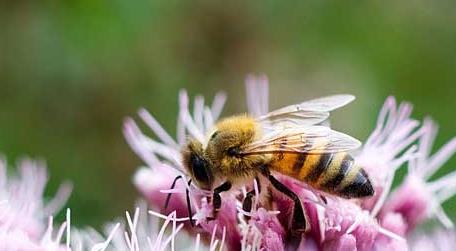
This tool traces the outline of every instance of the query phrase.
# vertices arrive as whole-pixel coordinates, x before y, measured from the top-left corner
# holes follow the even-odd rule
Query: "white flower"
[[[105,229],[107,236],[106,238],[91,228],[77,232],[77,236],[73,238],[73,246],[79,246],[74,251],[90,250],[91,251],[142,251],[183,250],[192,250],[196,251],[201,250],[201,239],[199,234],[195,237],[193,246],[189,247],[188,244],[191,240],[190,236],[185,235],[180,232],[184,225],[182,222],[188,220],[188,218],[177,218],[176,213],[173,212],[168,215],[163,215],[152,211],[148,211],[145,202],[140,202],[133,215],[126,211],[126,223],[109,224]],[[224,240],[219,240],[215,238],[215,229],[209,245],[209,250],[222,249]]]
[[[416,148],[413,144],[423,133],[422,129],[417,129],[419,125],[418,121],[411,118],[412,105],[406,102],[404,102],[397,106],[394,97],[388,97],[385,102],[379,114],[376,127],[369,137],[366,141],[359,154],[355,156],[356,163],[364,168],[368,174],[376,192],[376,196],[374,198],[364,202],[364,207],[371,211],[371,215],[376,216],[382,207],[390,191],[396,171],[402,165],[416,156]]]
[[[69,251],[70,232],[65,230],[69,229],[70,221],[70,213],[68,209],[67,214],[67,221],[62,224],[58,229],[56,233],[53,229],[53,220],[52,215],[59,211],[63,206],[67,200],[71,192],[71,185],[67,183],[63,184],[56,195],[50,202],[46,203],[43,198],[44,189],[47,182],[47,173],[44,164],[38,161],[27,159],[22,160],[17,167],[18,176],[8,176],[6,161],[2,159],[0,162],[0,251],[51,251],[64,250],[64,246],[61,243],[66,232],[67,247]]]
[[[456,151],[456,138],[454,138],[447,143],[439,150],[435,154],[431,155],[432,146],[438,129],[436,124],[430,119],[425,119],[422,127],[423,131],[419,143],[419,149],[417,158],[409,160],[408,172],[405,180],[390,197],[384,207],[383,211],[387,212],[392,211],[401,213],[412,228],[430,216],[435,216],[446,227],[451,228],[454,226],[452,222],[442,209],[441,204],[456,194],[456,172],[454,171],[430,182],[429,180],[432,176]]]

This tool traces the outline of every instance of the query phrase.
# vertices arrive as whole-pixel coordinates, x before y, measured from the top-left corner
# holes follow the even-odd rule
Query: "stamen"
[[[204,131],[209,131],[214,124],[214,118],[209,108],[206,107],[204,111]]]
[[[409,134],[412,130],[418,126],[418,123],[414,124],[406,131],[408,132],[402,136],[404,137],[402,137],[399,135],[395,135],[395,140],[402,139],[401,142],[394,147],[392,148],[391,152],[394,153],[399,153],[416,140],[422,135],[424,131],[422,129],[418,130],[412,134],[410,136]]]
[[[174,251],[175,244],[174,242],[174,238],[177,233],[183,226],[183,224],[180,224],[179,228],[177,230],[176,227],[176,222],[177,214],[174,214],[173,221],[173,229],[172,233],[170,237],[172,237],[171,250]]]
[[[211,107],[211,111],[213,119],[216,120],[218,119],[222,111],[227,98],[227,97],[226,93],[222,92],[218,92],[215,96]]]
[[[173,226],[173,228],[172,232],[165,241],[162,245],[161,249],[159,250],[165,250],[169,243],[171,243],[171,250],[174,251],[175,249],[175,238],[180,230],[184,227],[184,224],[182,223],[178,225],[180,226],[175,227]],[[173,223],[174,225],[175,221],[173,221]]]
[[[439,191],[440,192],[436,194],[436,199],[440,202],[438,203],[442,203],[446,201],[452,197],[456,194],[456,186],[453,180],[453,184],[450,185],[443,190]]]
[[[179,167],[181,166],[179,155],[180,157],[180,152],[163,144],[157,142],[147,137],[143,136],[140,140],[140,142],[142,141],[143,148],[148,150],[172,162],[174,166]]]
[[[213,244],[211,245],[209,250],[211,251],[215,251],[216,248],[219,241],[220,240],[215,240]]]
[[[246,90],[247,100],[248,110],[250,114],[256,117],[258,117],[262,115],[262,102],[261,98],[256,98],[258,94],[262,95],[261,84],[259,81],[256,77],[252,75],[248,75],[245,82],[246,82]]]
[[[42,242],[44,242],[51,241],[52,237],[53,227],[53,216],[50,216],[48,219],[48,225],[46,230],[43,236],[43,238]]]
[[[198,233],[196,237],[195,244],[194,248],[195,247],[194,251],[198,251],[199,250],[200,242],[200,234]]]
[[[152,210],[149,210],[148,213],[159,218],[167,220],[165,219],[167,219],[171,216],[167,215],[169,216],[161,214]],[[178,218],[174,219],[178,222],[187,221],[189,220],[189,217],[183,217],[182,218]]]
[[[418,159],[418,163],[426,163],[429,156],[431,156],[431,152],[433,143],[437,135],[437,124],[433,122],[433,120],[429,118],[425,118],[423,122],[423,129],[425,132],[421,138],[420,137],[419,148],[421,153],[422,153],[420,157]],[[421,172],[428,173],[426,170],[430,167],[424,166],[419,168],[423,170],[421,170]]]
[[[58,232],[57,233],[56,240],[61,240],[65,232],[65,231],[69,231],[70,230],[66,230],[67,226],[67,222],[64,222],[59,228]]]
[[[174,216],[176,213],[176,211],[174,211],[168,215],[165,220],[165,221],[162,226],[156,239],[155,244],[154,250],[159,250],[159,247],[161,246],[163,235],[164,237],[164,231],[166,230],[167,226],[171,220],[174,220],[175,222]]]
[[[66,182],[61,184],[56,194],[51,201],[47,203],[47,204],[43,209],[43,214],[46,215],[53,215],[57,212],[60,211],[67,202],[71,194],[73,187],[72,183],[68,182]]]
[[[139,115],[143,120],[161,141],[167,145],[177,148],[179,147],[172,137],[167,133],[159,123],[148,111],[143,108],[141,108],[138,112]]]
[[[268,113],[269,109],[268,105],[269,103],[269,88],[268,79],[266,75],[263,74],[258,77],[258,82],[260,97],[258,98],[259,100],[260,106],[259,104],[260,112],[259,110],[260,114],[258,115],[263,115],[267,113]]]
[[[193,106],[194,110],[193,114],[194,120],[196,125],[200,131],[204,131],[203,117],[204,105],[204,100],[203,96],[199,95],[195,97]]]
[[[385,137],[381,137],[387,132],[387,128],[392,126],[387,124],[392,124],[392,120],[394,120],[390,118],[395,116],[396,106],[396,102],[394,98],[395,97],[389,96],[386,100],[380,111],[377,121],[377,123],[376,127],[373,132],[366,141],[365,146],[366,147],[370,146],[371,145],[377,145],[381,143],[381,140]]]
[[[424,174],[425,176],[423,177],[427,178],[433,175],[438,169],[440,167],[445,163],[455,154],[456,150],[456,137],[455,137],[447,143],[436,153],[431,157],[428,163],[427,168],[427,169]]]
[[[353,232],[360,224],[360,223],[363,219],[364,215],[363,216],[357,217],[356,216],[355,220],[351,226],[346,230],[346,234],[349,234]]]
[[[204,142],[204,137],[203,133],[199,130],[197,126],[191,117],[188,108],[188,98],[187,94],[183,89],[180,93],[180,99],[179,97],[180,103],[180,116],[182,120],[185,127],[192,136],[197,140],[201,142]]]
[[[185,190],[183,190],[179,188],[174,188],[176,189],[164,189],[158,190],[162,193],[171,194],[180,194],[185,193]]]
[[[251,211],[256,211],[258,206],[259,200],[259,193],[260,193],[259,191],[258,184],[256,179],[254,179],[254,183],[255,199],[253,207],[253,210]]]
[[[454,225],[452,221],[446,214],[440,204],[437,204],[434,209],[435,210],[432,210],[437,218],[445,227],[450,229],[454,228]]]
[[[68,208],[66,212],[66,221],[67,225],[66,238],[66,247],[67,251],[70,251],[71,233],[71,210]]]
[[[108,237],[104,242],[100,243],[99,243],[95,245],[91,248],[91,251],[105,251],[109,244],[113,238],[115,233],[120,226],[120,223],[117,223],[111,231]]]
[[[405,242],[406,240],[401,236],[393,232],[383,228],[380,226],[378,226],[378,229],[377,229],[379,233],[381,233],[386,236],[396,240]]]
[[[177,122],[176,130],[177,140],[178,144],[181,146],[185,144],[186,138],[186,133],[185,126],[181,118],[182,118],[182,111],[179,111]]]
[[[226,237],[226,227],[224,226],[223,228],[222,239],[221,239],[219,251],[223,251],[225,239]]]
[[[150,166],[152,166],[158,163],[160,163],[157,157],[144,149],[141,139],[144,137],[139,128],[134,121],[130,118],[126,118],[124,122],[124,130],[123,128],[124,135],[127,141],[127,142],[135,153],[139,156]]]
[[[429,182],[427,183],[427,187],[431,192],[436,193],[440,193],[446,190],[455,186],[456,176],[456,171],[453,172],[442,177],[434,181]]]
[[[215,240],[215,236],[218,225],[216,224],[215,224],[212,232],[210,244],[209,247],[210,245],[210,250],[212,251],[213,249],[214,242]]]
[[[139,245],[136,233],[136,230],[139,217],[139,208],[136,208],[135,211],[133,218],[133,222],[130,215],[128,211],[126,211],[126,217],[128,226],[130,230],[131,235],[130,239],[127,232],[126,231],[124,232],[125,238],[130,249],[132,250],[136,250],[135,247],[139,249]]]

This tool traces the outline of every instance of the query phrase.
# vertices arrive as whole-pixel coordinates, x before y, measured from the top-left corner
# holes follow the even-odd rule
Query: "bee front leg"
[[[253,189],[247,193],[243,201],[242,208],[245,212],[251,212],[252,208],[253,201],[253,197],[257,194],[256,193],[255,189]],[[261,193],[261,185],[259,180],[258,177],[255,177],[255,180],[257,184],[258,189],[258,193]],[[250,218],[251,217],[246,215],[244,219],[249,220]]]
[[[222,204],[220,193],[223,192],[227,191],[231,189],[232,185],[230,181],[227,181],[218,187],[214,189],[213,196],[213,201],[212,199],[213,207],[213,215],[209,220],[215,219],[219,210],[221,207],[221,202]]]

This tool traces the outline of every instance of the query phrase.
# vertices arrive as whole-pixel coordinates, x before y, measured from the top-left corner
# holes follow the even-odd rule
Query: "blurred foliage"
[[[136,167],[142,164],[125,143],[121,131],[122,121],[143,105],[171,132],[175,130],[177,91],[186,87],[192,95],[200,93],[210,98],[218,89],[226,90],[229,98],[224,114],[245,111],[243,79],[248,72],[268,73],[271,83],[271,108],[331,93],[352,93],[357,95],[358,101],[334,115],[335,126],[361,139],[365,138],[373,127],[378,110],[387,95],[395,95],[398,99],[411,101],[416,107],[414,115],[419,118],[429,114],[442,126],[436,142],[439,146],[456,134],[456,121],[453,116],[456,105],[456,33],[455,1],[415,1],[411,4],[398,1],[303,1],[287,4],[277,1],[182,1],[122,0],[24,1],[19,0],[0,2],[0,150],[12,162],[23,154],[46,159],[51,173],[50,195],[62,180],[72,180],[76,186],[68,206],[73,209],[73,222],[98,226],[131,208],[138,195],[130,181]],[[444,205],[456,219],[456,199]],[[454,157],[440,174],[456,168],[456,161]]]

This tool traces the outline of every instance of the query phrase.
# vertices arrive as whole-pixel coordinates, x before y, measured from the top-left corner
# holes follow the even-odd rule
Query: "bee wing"
[[[292,128],[287,128],[281,131],[275,131],[267,134],[259,140],[255,141],[241,149],[241,154],[254,154],[278,152],[289,152],[302,153],[317,154],[341,152],[350,151],[357,148],[361,145],[360,141],[352,137],[324,126],[308,126],[310,127]]]
[[[323,97],[302,102],[303,103],[288,106],[278,109],[265,115],[266,116],[275,116],[286,113],[300,111],[326,112],[329,112],[346,105],[354,100],[355,96],[348,94],[338,94],[340,95],[335,95]]]
[[[352,95],[340,94],[342,95],[334,95],[311,100],[298,104],[288,106],[278,109],[260,117],[257,120],[261,123],[271,126],[279,124],[284,124],[290,126],[294,124],[301,126],[307,126],[319,124],[325,122],[329,117],[329,112],[345,105],[349,103],[356,98]]]

